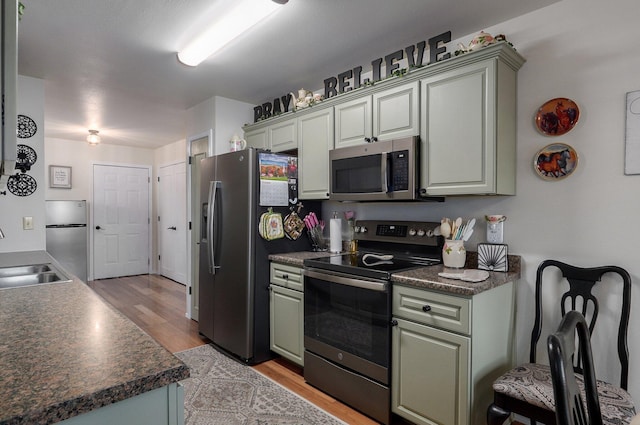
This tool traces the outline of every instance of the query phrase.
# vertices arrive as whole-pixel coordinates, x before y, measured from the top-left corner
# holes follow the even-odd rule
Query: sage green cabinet
[[[526,60],[505,41],[487,47],[410,71],[403,76],[384,79],[368,87],[364,87],[344,93],[294,113],[277,117],[245,127],[245,137],[249,145],[277,150],[286,150],[294,148],[296,136],[300,157],[301,199],[327,199],[329,190],[329,165],[328,150],[361,144],[369,140],[385,140],[420,135],[420,190],[430,196],[471,195],[515,195],[516,147],[517,72]],[[309,128],[322,125],[321,134],[313,135]],[[297,122],[297,135],[290,126],[292,122]],[[273,135],[267,132],[270,126],[276,126]],[[307,152],[306,158],[301,156],[302,150]],[[323,127],[330,122],[331,129]]]
[[[371,139],[373,130],[372,123],[373,116],[372,113],[372,96],[368,95],[361,98],[357,98],[334,106],[335,112],[335,147],[338,148],[356,145],[366,143],[367,138]]]
[[[304,302],[302,269],[298,267],[271,262],[270,271],[270,350],[299,365],[304,366],[303,324]]]
[[[245,131],[245,140],[247,144],[247,147],[252,147],[260,149],[264,149],[268,148],[268,135],[267,128],[259,128],[261,129],[256,129],[248,131]]]
[[[394,284],[392,306],[393,319],[392,336],[392,412],[418,425],[473,425],[485,423],[486,410],[492,400],[492,382],[502,373],[513,366],[514,300],[513,281],[473,296],[468,297]]]
[[[278,152],[296,149],[298,144],[297,139],[297,119],[293,118],[288,120],[276,123],[262,128],[250,130],[245,132],[245,138],[248,147],[264,149],[269,149],[274,152]]]
[[[298,117],[298,199],[328,199],[330,182],[329,173],[329,152],[334,146],[334,116],[332,108],[326,108]]]
[[[448,425],[468,423],[469,388],[469,354],[470,338],[443,331],[439,329],[397,318],[392,333],[393,385],[392,406],[395,413],[417,424]]]
[[[273,152],[280,152],[295,149],[298,147],[297,132],[297,121],[295,118],[275,124],[268,127],[268,138],[269,148]]]
[[[461,66],[426,78],[421,81],[421,178],[420,189],[426,189],[427,195],[515,194],[516,146],[516,70],[498,58],[492,58]]]
[[[387,140],[416,135],[419,133],[419,81],[414,82],[394,87],[374,93],[370,95],[348,101],[335,106],[336,134],[335,148],[357,145],[368,141],[367,139]]]
[[[184,425],[184,387],[179,383],[173,383],[164,387],[158,388],[91,411],[60,422],[61,425],[110,425],[115,423],[126,424],[155,425]]]

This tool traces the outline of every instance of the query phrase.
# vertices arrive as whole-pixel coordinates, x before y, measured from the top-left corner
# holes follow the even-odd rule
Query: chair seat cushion
[[[496,380],[493,385],[494,391],[550,411],[554,411],[555,407],[550,368],[546,365],[527,363],[519,366],[509,371]],[[631,397],[625,390],[602,381],[597,380],[597,386],[604,424],[629,424],[635,413],[635,408]],[[584,383],[581,375],[576,373],[576,378],[584,400]]]

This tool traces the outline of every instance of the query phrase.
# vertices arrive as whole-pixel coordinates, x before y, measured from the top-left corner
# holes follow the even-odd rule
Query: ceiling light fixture
[[[97,130],[89,130],[89,134],[86,139],[89,144],[94,146],[100,143],[101,139],[99,135],[98,136],[99,131]]]
[[[219,50],[235,38],[264,19],[289,0],[243,0],[237,2],[234,8],[226,15],[222,17],[211,27],[187,45],[187,47],[177,54],[179,60],[184,64],[190,66],[196,66],[211,55]]]

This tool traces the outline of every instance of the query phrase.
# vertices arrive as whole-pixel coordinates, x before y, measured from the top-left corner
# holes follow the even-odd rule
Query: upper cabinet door
[[[373,94],[373,135],[380,140],[388,140],[406,137],[415,136],[419,134],[419,81],[415,82],[379,92]]]
[[[246,131],[245,134],[245,139],[248,147],[252,147],[262,149],[266,149],[268,146],[268,137],[267,128],[263,128],[258,130]]]
[[[299,117],[298,121],[299,146],[298,151],[298,199],[328,199],[330,179],[329,172],[329,151],[334,147],[334,113],[332,108],[327,108]]]
[[[272,152],[279,152],[298,148],[297,127],[297,121],[295,118],[287,121],[269,126],[268,128],[270,148]]]
[[[421,144],[421,189],[426,189],[427,195],[497,194],[498,165],[496,159],[498,141],[496,107],[497,97],[496,60],[486,60],[427,78],[422,80],[422,103],[421,115],[422,119]],[[515,99],[515,72],[511,71],[513,78],[511,82],[514,86],[509,96],[501,96],[499,101],[514,104],[507,101],[510,97]],[[515,153],[515,134],[512,134],[509,143],[513,145]],[[503,89],[509,90],[507,81]]]
[[[366,139],[371,139],[372,135],[372,98],[370,94],[335,106],[335,148],[351,146],[366,143]]]

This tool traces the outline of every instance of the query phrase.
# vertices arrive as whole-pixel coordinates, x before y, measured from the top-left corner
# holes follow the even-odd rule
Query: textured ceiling
[[[89,128],[99,129],[104,143],[124,144],[144,147],[157,147],[185,138],[185,110],[215,95],[258,104],[301,87],[321,89],[324,79],[359,65],[366,65],[376,58],[450,30],[454,39],[475,33],[487,27],[548,5],[559,0],[291,0],[280,10],[195,69],[177,62],[176,53],[199,28],[203,28],[230,0],[22,0],[26,7],[19,29],[19,74],[45,79],[45,133],[47,137],[83,141]]]

